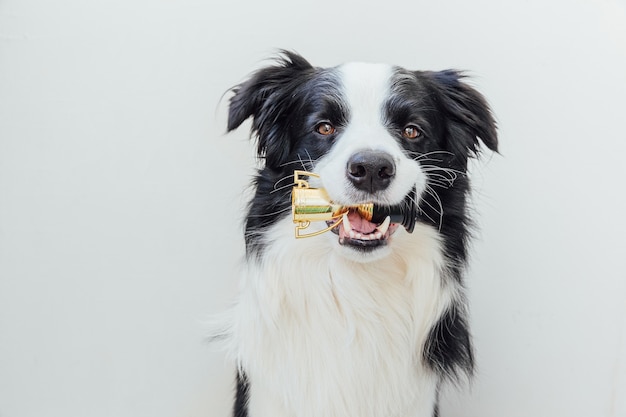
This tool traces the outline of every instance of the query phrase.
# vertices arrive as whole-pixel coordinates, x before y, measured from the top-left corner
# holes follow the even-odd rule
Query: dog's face
[[[495,125],[487,104],[479,93],[460,81],[461,76],[453,71],[437,72],[417,72],[387,65],[355,63],[327,69],[313,67],[298,55],[288,53],[278,65],[260,70],[249,80],[234,89],[229,116],[229,130],[236,128],[248,117],[253,116],[252,130],[258,135],[258,155],[266,160],[257,180],[257,198],[267,201],[266,211],[286,207],[291,199],[284,193],[276,193],[276,198],[258,194],[278,190],[290,182],[294,170],[301,169],[319,174],[320,180],[311,179],[312,186],[325,188],[333,201],[344,206],[370,202],[386,205],[401,205],[409,198],[415,198],[420,210],[419,221],[430,224],[442,231],[445,216],[463,209],[468,183],[465,177],[468,157],[478,153],[479,137],[492,151],[497,149]],[[353,258],[371,259],[389,253],[393,236],[401,227],[388,221],[371,223],[352,210],[334,230],[338,236],[332,244],[339,245],[344,253]],[[262,221],[248,219],[248,232],[257,232],[277,221],[280,216]]]

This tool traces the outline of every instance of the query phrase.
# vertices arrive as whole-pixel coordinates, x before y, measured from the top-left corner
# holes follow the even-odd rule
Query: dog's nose
[[[395,174],[395,164],[391,156],[385,152],[364,150],[356,153],[349,159],[347,166],[346,174],[348,178],[354,185],[358,189],[372,193],[387,188]]]

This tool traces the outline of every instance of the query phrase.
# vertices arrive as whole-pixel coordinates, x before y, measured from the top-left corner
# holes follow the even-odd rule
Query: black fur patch
[[[474,358],[470,335],[467,323],[462,310],[459,306],[452,305],[435,326],[431,330],[424,351],[424,359],[434,371],[444,378],[454,381],[459,379],[464,375],[471,377],[474,369]]]
[[[249,385],[246,376],[242,373],[237,373],[237,383],[236,394],[233,413],[233,417],[248,417]]]

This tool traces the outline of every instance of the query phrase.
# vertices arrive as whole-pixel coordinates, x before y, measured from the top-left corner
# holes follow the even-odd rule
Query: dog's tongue
[[[377,225],[374,223],[370,222],[359,215],[358,212],[352,211],[348,213],[348,219],[353,230],[362,233],[367,234],[372,233],[376,229]]]

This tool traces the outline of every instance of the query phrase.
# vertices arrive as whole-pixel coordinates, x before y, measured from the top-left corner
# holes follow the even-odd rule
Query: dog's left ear
[[[498,141],[495,121],[490,108],[484,96],[463,81],[464,75],[456,70],[445,70],[445,71],[430,73],[441,104],[447,117],[447,135],[448,145],[456,155],[475,156],[479,153],[481,141],[488,149],[498,152]]]

